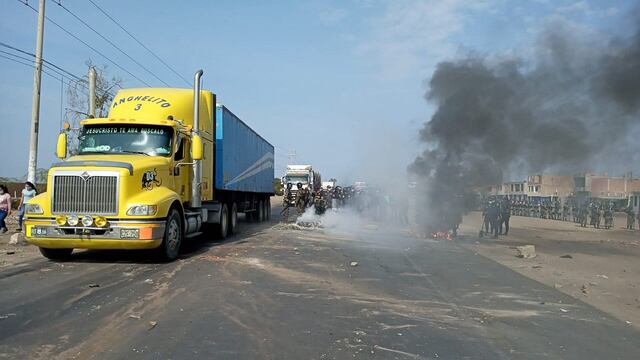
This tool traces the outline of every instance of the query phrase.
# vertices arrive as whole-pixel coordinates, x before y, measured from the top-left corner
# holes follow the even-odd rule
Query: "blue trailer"
[[[222,104],[217,104],[214,115],[215,129],[213,176],[214,181],[213,200],[204,202],[202,206],[208,209],[208,223],[220,225],[228,225],[228,229],[221,229],[222,234],[236,232],[237,213],[244,213],[247,220],[253,222],[269,221],[271,212],[270,198],[274,193],[273,189],[274,169],[274,147]]]
[[[227,108],[217,103],[216,107],[215,170],[215,189],[218,190],[273,194],[274,164],[274,147],[261,136],[248,126]]]

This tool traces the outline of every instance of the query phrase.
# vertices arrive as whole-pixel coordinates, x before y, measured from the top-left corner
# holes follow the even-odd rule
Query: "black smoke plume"
[[[419,222],[429,231],[445,229],[471,207],[470,193],[478,187],[498,184],[508,177],[524,177],[527,173],[549,171],[568,174],[588,170],[629,171],[636,156],[638,115],[640,104],[640,32],[625,40],[599,41],[589,34],[582,34],[569,24],[557,21],[549,24],[532,47],[534,56],[502,58],[473,55],[461,59],[439,63],[430,80],[425,99],[436,106],[434,114],[420,131],[420,138],[427,148],[409,167],[409,171],[417,178],[420,191],[425,195],[425,209],[418,216]]]

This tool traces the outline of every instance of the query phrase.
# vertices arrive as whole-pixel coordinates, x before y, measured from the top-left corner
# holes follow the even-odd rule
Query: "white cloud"
[[[417,72],[421,75],[425,75],[436,62],[449,55],[453,54],[458,46],[451,41],[451,37],[463,30],[466,19],[470,14],[495,11],[494,1],[436,0],[401,0],[388,3],[383,15],[371,22],[372,34],[366,41],[359,46],[358,51],[361,55],[373,57],[383,69],[383,74],[392,78],[400,78]]]

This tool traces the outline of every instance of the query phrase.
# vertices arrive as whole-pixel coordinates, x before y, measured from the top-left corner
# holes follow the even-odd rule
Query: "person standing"
[[[11,213],[11,197],[6,186],[4,185],[0,185],[0,232],[5,233],[8,231],[5,220]]]
[[[22,190],[22,197],[18,209],[19,209],[18,224],[17,232],[21,232],[22,230],[23,219],[25,214],[25,208],[28,201],[33,198],[37,194],[37,190],[34,184],[29,181],[25,182],[25,186]]]

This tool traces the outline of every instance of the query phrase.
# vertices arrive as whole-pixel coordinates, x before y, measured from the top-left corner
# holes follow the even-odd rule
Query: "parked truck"
[[[322,185],[321,176],[319,172],[313,170],[312,165],[287,165],[284,176],[282,178],[283,187],[286,187],[286,183],[291,183],[294,196],[297,191],[297,184],[301,183],[303,188],[308,188],[312,193],[320,189]]]
[[[53,165],[48,173],[47,191],[33,198],[26,206],[26,236],[29,242],[39,247],[44,256],[51,259],[65,259],[75,248],[94,249],[153,249],[165,260],[175,260],[182,243],[187,239],[205,233],[223,238],[236,232],[238,213],[244,213],[249,221],[260,222],[270,218],[270,198],[273,194],[274,160],[274,147],[224,106],[216,104],[216,94],[200,88],[202,69],[195,74],[194,89],[148,88],[120,90],[115,97],[106,118],[88,118],[80,123],[78,155],[67,158],[67,131],[62,131],[58,138],[56,153],[63,161]]]

